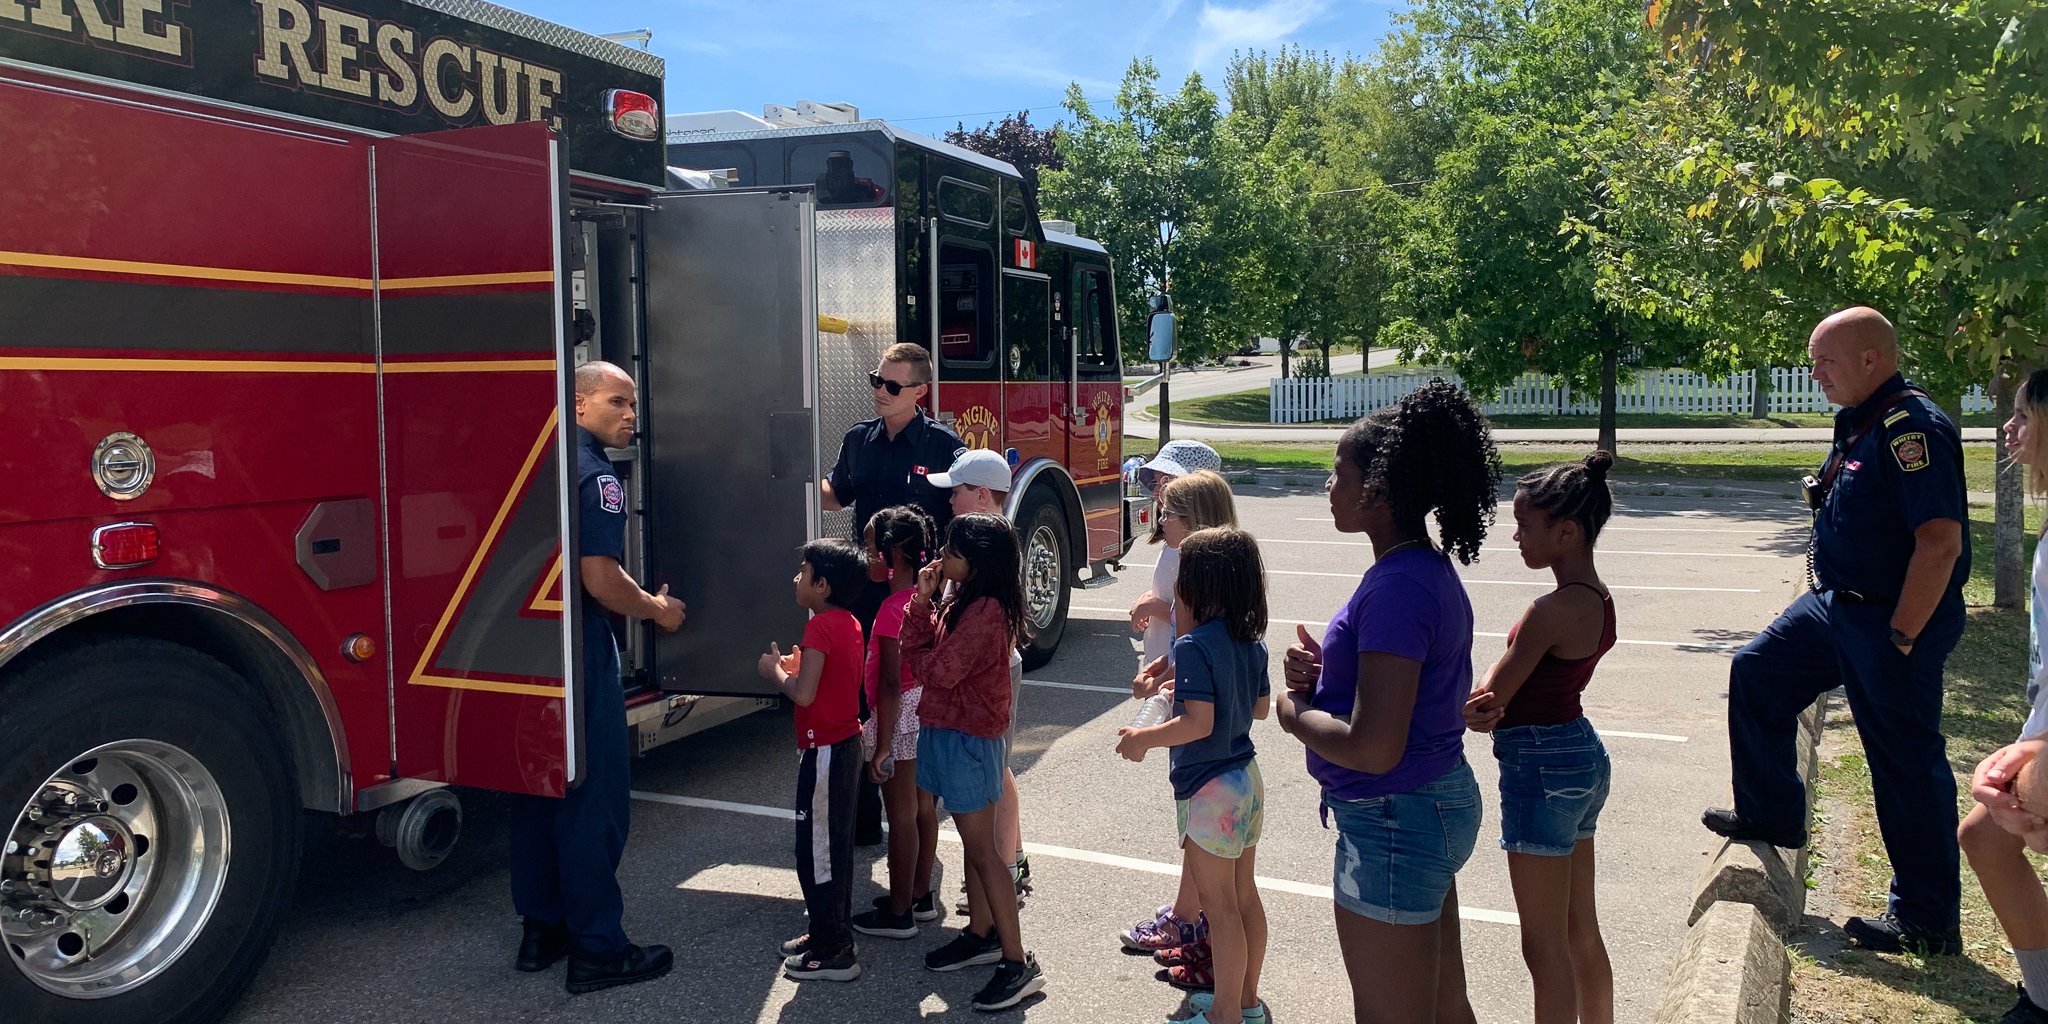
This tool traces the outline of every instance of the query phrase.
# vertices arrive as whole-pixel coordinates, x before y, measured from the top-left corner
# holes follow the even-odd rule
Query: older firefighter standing
[[[586,707],[585,776],[561,798],[515,797],[511,843],[511,880],[515,909],[523,916],[524,931],[515,965],[522,972],[541,972],[565,955],[571,956],[565,988],[573,995],[658,978],[673,966],[668,947],[629,944],[622,927],[623,903],[616,876],[629,828],[629,769],[619,657],[610,615],[650,619],[667,632],[680,629],[686,609],[666,588],[649,595],[623,571],[625,496],[604,449],[628,445],[634,434],[636,394],[632,378],[612,363],[590,362],[575,373],[580,514],[578,574],[584,594],[582,612]]]
[[[1844,931],[1866,949],[1954,955],[1960,952],[1956,785],[1941,728],[1944,662],[1965,628],[1962,590],[1970,559],[1961,444],[1957,428],[1926,395],[1899,376],[1896,330],[1878,311],[1859,306],[1832,314],[1814,329],[1809,345],[1814,378],[1842,409],[1835,417],[1835,444],[1818,480],[1808,479],[1808,501],[1815,509],[1810,588],[1733,658],[1728,711],[1735,808],[1709,809],[1702,822],[1718,835],[1797,848],[1807,840],[1807,797],[1794,758],[1795,718],[1822,693],[1843,685],[1867,753],[1880,829],[1894,872],[1887,911],[1875,918],[1849,918]]]

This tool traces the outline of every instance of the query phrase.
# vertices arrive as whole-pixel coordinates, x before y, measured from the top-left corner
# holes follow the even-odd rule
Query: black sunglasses
[[[920,386],[917,382],[907,384],[885,379],[878,373],[870,372],[868,378],[872,388],[886,390],[891,397],[900,395],[905,389]]]

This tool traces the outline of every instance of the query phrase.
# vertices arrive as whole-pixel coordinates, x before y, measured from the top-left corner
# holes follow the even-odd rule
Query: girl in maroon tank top
[[[1594,564],[1594,542],[1613,510],[1606,476],[1613,457],[1598,451],[1580,463],[1542,469],[1521,478],[1514,501],[1515,539],[1527,566],[1552,571],[1558,588],[1535,601],[1510,631],[1507,650],[1468,699],[1464,715],[1471,730],[1491,733],[1500,770],[1502,837],[1521,920],[1524,956],[1533,978],[1536,1024],[1612,1024],[1612,972],[1595,913],[1594,831],[1609,790],[1612,767],[1598,735],[1584,715],[1580,699],[1601,657],[1616,644],[1614,606]]]

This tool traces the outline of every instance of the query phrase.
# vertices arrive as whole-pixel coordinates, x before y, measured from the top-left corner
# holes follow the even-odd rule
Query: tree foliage
[[[1056,171],[1065,167],[1058,148],[1060,124],[1039,128],[1031,123],[1029,109],[969,131],[962,122],[945,134],[944,141],[1011,164],[1017,168],[1023,181],[1026,203],[1035,205],[1042,171]]]

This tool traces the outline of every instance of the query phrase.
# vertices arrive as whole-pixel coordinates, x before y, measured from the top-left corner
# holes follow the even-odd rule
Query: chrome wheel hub
[[[230,833],[224,798],[210,771],[180,748],[150,740],[128,740],[88,750],[51,774],[13,819],[0,854],[0,940],[13,964],[43,989],[72,998],[100,998],[128,991],[154,977],[184,952],[204,929],[227,878]]]
[[[1051,628],[1058,609],[1062,568],[1062,559],[1054,531],[1049,526],[1040,526],[1031,533],[1025,555],[1025,589],[1027,617],[1035,630],[1042,631]]]

